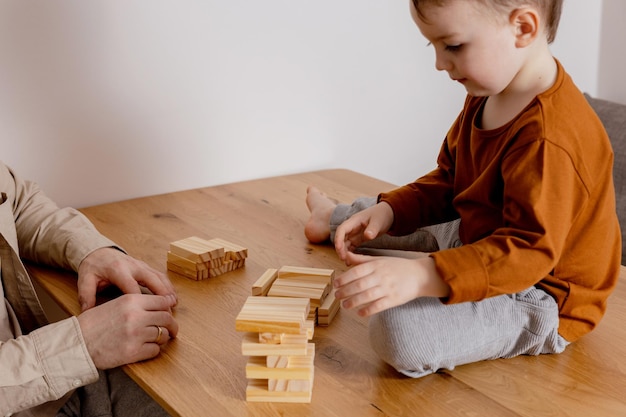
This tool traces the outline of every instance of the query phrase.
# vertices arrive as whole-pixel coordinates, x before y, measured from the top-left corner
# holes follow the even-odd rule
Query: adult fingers
[[[153,294],[172,297],[174,301],[177,301],[176,292],[173,285],[167,276],[167,275],[152,268],[145,264],[144,264],[135,271],[135,280],[150,290]]]
[[[154,343],[158,345],[164,345],[172,338],[167,327],[163,326],[156,325],[152,325],[147,327],[147,337],[146,339],[147,343]]]
[[[175,302],[171,297],[155,295],[142,295],[140,298],[141,306],[150,313],[145,320],[147,326],[160,326],[167,329],[168,335],[171,338],[175,337],[178,332],[178,324],[171,313],[171,308],[174,306]]]
[[[98,283],[96,278],[93,274],[89,274],[78,281],[77,285],[78,299],[81,309],[81,311],[85,311],[95,306],[96,302],[96,295],[98,288]]]

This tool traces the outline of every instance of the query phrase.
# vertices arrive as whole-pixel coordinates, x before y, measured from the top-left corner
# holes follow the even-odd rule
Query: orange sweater
[[[450,285],[451,293],[444,302],[453,303],[479,300],[496,295],[514,293],[534,285],[552,295],[558,303],[560,315],[559,333],[569,341],[574,341],[593,329],[603,317],[607,299],[618,279],[621,259],[621,239],[616,211],[612,172],[613,154],[610,143],[602,124],[562,66],[558,63],[558,77],[554,86],[538,96],[512,121],[495,130],[483,130],[475,127],[486,98],[468,97],[463,110],[448,133],[438,156],[438,168],[414,182],[378,197],[390,204],[394,212],[394,224],[389,232],[398,235],[410,233],[419,227],[460,218],[460,238],[464,245],[458,248],[442,250],[431,255],[441,276]]]

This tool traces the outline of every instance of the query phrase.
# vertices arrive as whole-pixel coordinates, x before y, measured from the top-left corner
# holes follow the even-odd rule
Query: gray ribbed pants
[[[542,290],[532,287],[516,294],[498,296],[475,302],[445,305],[437,298],[419,298],[397,307],[386,310],[371,317],[369,324],[369,335],[372,348],[383,360],[405,375],[412,377],[421,377],[443,369],[453,370],[455,366],[484,360],[513,357],[520,355],[536,355],[562,352],[569,343],[558,334],[559,318],[557,305],[554,299]],[[436,250],[461,246],[458,234],[459,221],[422,228],[411,235],[400,237],[382,236],[368,243],[367,247],[430,252]],[[337,226],[353,214],[376,203],[376,198],[358,198],[352,205],[340,204],[334,211],[330,222],[332,240]]]

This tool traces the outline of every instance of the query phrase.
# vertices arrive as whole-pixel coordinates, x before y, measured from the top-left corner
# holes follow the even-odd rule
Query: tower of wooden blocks
[[[250,357],[246,366],[246,377],[248,381],[246,392],[246,400],[252,402],[310,402],[313,388],[315,345],[309,341],[313,338],[314,323],[307,319],[310,308],[310,301],[305,298],[267,297],[249,296],[236,319],[236,331],[245,332],[242,343],[242,354]]]
[[[167,255],[167,269],[194,280],[200,280],[217,276],[244,266],[247,255],[247,249],[219,238],[208,240],[193,236],[180,240],[171,243]]]
[[[269,269],[253,284],[252,295],[261,296],[303,298],[309,299],[311,308],[308,318],[314,321],[314,323],[323,326],[329,325],[339,309],[339,302],[335,297],[332,285],[335,272],[331,269],[326,269],[290,266],[284,266],[279,269]]]

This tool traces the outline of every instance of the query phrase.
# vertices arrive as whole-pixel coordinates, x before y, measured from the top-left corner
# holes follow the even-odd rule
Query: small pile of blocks
[[[250,402],[282,402],[307,403],[311,401],[314,373],[315,344],[309,341],[313,338],[314,323],[307,319],[310,308],[310,302],[307,298],[266,297],[249,296],[236,319],[236,331],[245,332],[242,343],[242,354],[249,357],[245,372],[248,383],[246,390],[246,400]]]
[[[310,311],[307,318],[322,326],[328,326],[339,309],[339,302],[336,298],[332,285],[334,277],[334,270],[292,266],[284,266],[279,269],[268,269],[252,286],[252,296],[290,297],[295,298],[307,298],[310,302]]]
[[[234,270],[244,266],[247,256],[247,249],[238,245],[226,241],[218,238],[207,240],[194,236],[170,243],[167,255],[167,269],[193,280],[201,280],[220,275]]]

